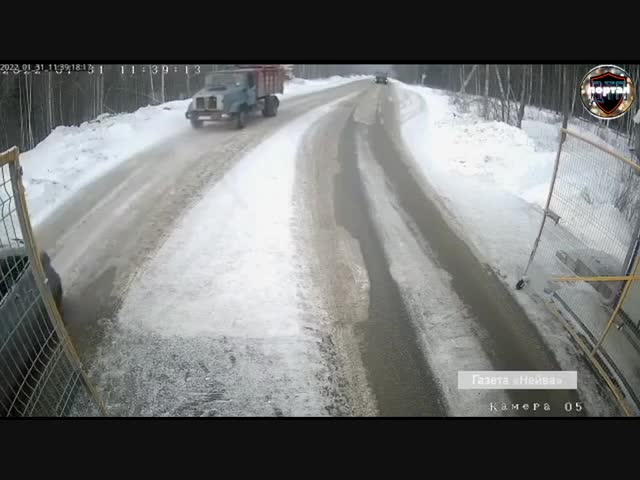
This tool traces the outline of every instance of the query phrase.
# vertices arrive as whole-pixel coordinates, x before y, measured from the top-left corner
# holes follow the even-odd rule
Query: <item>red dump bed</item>
[[[285,76],[285,71],[281,65],[238,65],[237,68],[244,70],[252,70],[256,72],[257,97],[259,98],[279,93],[283,93],[283,89]]]

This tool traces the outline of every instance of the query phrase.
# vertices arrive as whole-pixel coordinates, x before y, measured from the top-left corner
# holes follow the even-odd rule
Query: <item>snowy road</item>
[[[326,296],[333,299],[333,317],[345,332],[340,338],[356,339],[360,349],[351,355],[360,356],[380,415],[490,415],[490,403],[549,403],[557,415],[566,401],[578,401],[577,396],[564,391],[490,392],[457,390],[457,370],[559,370],[554,358],[523,311],[491,271],[481,263],[443,217],[440,206],[433,201],[427,185],[419,181],[399,139],[393,89],[374,86],[356,100],[327,116],[309,135],[306,151],[301,155],[297,185],[306,186],[308,202],[306,209],[315,220],[311,226],[316,250],[311,256],[318,259],[318,279],[323,279]]]
[[[453,228],[426,182],[416,173],[400,138],[396,88],[362,81],[285,101],[276,119],[257,118],[241,133],[217,126],[183,133],[142,153],[78,193],[74,200],[37,227],[41,246],[49,250],[65,284],[65,319],[113,415],[491,415],[491,403],[551,403],[554,415],[562,415],[565,402],[581,401],[576,394],[563,391],[457,391],[457,370],[559,370],[556,359],[516,301]],[[508,414],[546,414],[522,411]]]
[[[51,254],[56,267],[64,278],[65,292],[65,319],[80,348],[91,358],[92,350],[102,333],[95,319],[110,319],[119,305],[124,291],[141,264],[157,250],[182,214],[200,197],[203,189],[218,180],[248,151],[276,129],[311,109],[360,88],[354,84],[289,99],[282,105],[278,117],[268,120],[259,115],[252,119],[250,127],[240,132],[233,131],[228,124],[207,124],[200,130],[188,129],[138,154],[80,190],[71,199],[39,223],[36,228],[40,246]]]

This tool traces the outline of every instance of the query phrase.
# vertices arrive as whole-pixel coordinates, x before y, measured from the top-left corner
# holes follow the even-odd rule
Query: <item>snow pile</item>
[[[536,142],[538,149],[551,150],[556,150],[558,145],[558,132],[562,125],[562,116],[557,113],[531,106],[527,106],[523,122],[523,130]],[[569,118],[568,129],[577,133],[596,144],[610,149],[612,148],[627,158],[634,158],[634,154],[629,143],[629,138],[625,135],[612,128],[607,128],[607,121],[588,121],[582,118]]]
[[[403,134],[416,153],[417,160],[428,174],[439,176],[446,185],[445,196],[460,185],[460,178],[471,177],[476,188],[489,188],[514,195],[536,207],[543,208],[546,202],[559,142],[559,129],[562,121],[556,114],[531,108],[521,129],[502,122],[482,120],[476,112],[460,112],[451,102],[451,97],[439,91],[422,87],[402,86],[400,107],[402,113],[403,104],[409,104],[408,95],[418,94],[424,103],[422,114],[415,114],[415,104],[405,109],[411,115],[401,114],[406,118],[403,128]],[[576,166],[580,159],[568,157],[575,154],[575,145],[569,145],[563,152],[564,177],[562,196],[576,205],[583,205],[583,209],[576,208],[572,219],[568,219],[567,226],[585,241],[596,242],[601,236],[596,227],[591,237],[582,227],[590,222],[597,211],[623,228],[628,226],[623,214],[612,204],[617,185],[604,185],[603,172],[586,172]],[[570,125],[573,130],[596,143],[610,147],[598,132],[597,126],[575,119]],[[600,186],[585,192],[584,185]],[[621,175],[621,171],[613,173],[607,171],[607,175]],[[586,124],[590,129],[581,129]],[[606,164],[603,169],[612,167]],[[495,205],[497,211],[501,205]]]
[[[427,88],[406,86],[406,89],[420,94],[427,103],[428,118],[414,114],[404,125],[403,129],[411,144],[421,150],[419,157],[423,167],[433,173],[455,176],[473,176],[475,180],[483,182],[488,185],[495,185],[505,191],[518,196],[529,202],[543,205],[548,191],[548,184],[552,174],[554,161],[554,151],[539,151],[536,142],[525,131],[501,122],[486,122],[478,118],[476,114],[456,112],[449,100],[449,96]],[[415,110],[415,102],[406,99],[401,102],[414,104],[411,108]],[[427,133],[425,120],[431,125],[431,131]],[[401,93],[405,98],[411,94]],[[557,137],[557,129],[554,133],[547,131]],[[422,141],[428,134],[428,140]]]
[[[284,93],[278,97],[282,98],[290,98],[330,88],[336,87],[360,80],[371,78],[370,76],[362,75],[355,75],[347,77],[337,76],[321,79],[309,79],[295,78],[285,83],[284,88]]]
[[[21,155],[28,206],[35,224],[39,223],[50,212],[68,199],[76,191],[138,152],[171,136],[190,129],[190,127],[184,116],[189,100],[169,102],[161,105],[144,107],[132,113],[113,115],[101,115],[95,120],[76,126],[59,126],[33,149]]]
[[[463,175],[471,175],[488,182],[499,185],[505,190],[519,196],[528,201],[543,204],[545,200],[554,160],[553,152],[536,152],[534,143],[524,131],[501,122],[489,122],[481,123],[465,118],[470,123],[461,122],[454,127],[448,129],[437,137],[440,145],[449,145],[449,162],[447,166],[450,171]]]

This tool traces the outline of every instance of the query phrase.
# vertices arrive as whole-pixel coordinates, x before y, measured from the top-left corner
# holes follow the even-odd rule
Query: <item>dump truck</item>
[[[214,121],[227,120],[232,121],[237,129],[244,128],[249,114],[260,109],[265,117],[276,117],[280,101],[276,94],[281,94],[284,90],[285,71],[281,65],[239,65],[234,68],[212,72],[206,75],[204,88],[199,91],[194,95],[185,115],[194,128],[202,128],[204,121]]]

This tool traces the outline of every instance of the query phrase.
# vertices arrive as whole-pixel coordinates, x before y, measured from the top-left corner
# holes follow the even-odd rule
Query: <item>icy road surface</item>
[[[367,80],[284,101],[277,119],[256,119],[240,132],[214,126],[198,131],[186,131],[140,153],[82,191],[38,227],[42,245],[51,251],[65,283],[65,314],[70,330],[112,415],[416,415],[493,415],[490,404],[549,402],[553,415],[565,415],[564,403],[584,401],[586,413],[597,412],[600,404],[567,391],[457,391],[457,370],[560,370],[556,355],[492,269],[480,261],[437,197],[404,143],[399,128],[404,122],[399,85],[379,86]],[[545,411],[521,411],[498,414],[549,415]],[[425,112],[422,103],[416,100],[414,116]]]

